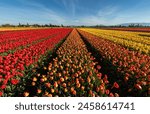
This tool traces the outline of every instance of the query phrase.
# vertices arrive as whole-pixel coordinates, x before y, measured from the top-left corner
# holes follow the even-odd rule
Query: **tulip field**
[[[150,32],[150,28],[148,27],[147,29],[146,27],[144,28],[136,27],[138,28],[131,28],[133,27],[129,28],[128,27],[122,28],[124,27],[120,28],[106,28],[109,30],[114,30],[127,31],[140,32]]]
[[[146,97],[150,96],[150,32],[142,32],[138,31],[134,32],[127,31],[109,30],[89,28],[40,28],[38,29],[5,30],[0,31],[0,96],[3,97]]]

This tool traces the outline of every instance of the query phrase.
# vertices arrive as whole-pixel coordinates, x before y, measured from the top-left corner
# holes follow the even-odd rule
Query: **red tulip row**
[[[125,92],[131,93],[134,96],[138,95],[141,96],[143,95],[146,96],[150,95],[150,56],[141,54],[139,52],[131,51],[128,50],[121,46],[109,41],[98,37],[86,32],[79,30],[79,31],[88,42],[96,49],[97,49],[102,56],[104,58],[109,60],[115,66],[117,66],[117,71],[123,75],[123,77],[120,77],[120,80],[124,80],[121,84],[125,85],[128,90],[128,91]]]
[[[26,74],[24,73],[25,67],[27,67],[38,61],[48,50],[52,50],[55,45],[68,35],[71,31],[71,29],[61,29],[62,33],[58,35],[38,43],[29,47],[17,51],[12,54],[8,54],[7,56],[0,56],[0,91],[1,95],[3,93],[7,94],[9,97],[8,93],[5,93],[6,92],[8,88],[14,88],[14,86],[18,84],[20,79]]]
[[[29,89],[26,89],[23,95],[26,96],[50,96],[48,97],[57,96],[118,96],[118,94],[116,93],[111,93],[111,90],[107,89],[107,84],[108,86],[109,82],[107,79],[107,75],[103,74],[99,71],[101,68],[101,66],[97,64],[94,57],[91,54],[87,49],[86,46],[80,36],[75,29],[74,29],[70,35],[68,36],[66,40],[62,45],[56,52],[57,56],[50,62],[48,66],[44,66],[43,69],[46,72],[40,72],[36,74],[32,77],[29,85],[30,87]],[[118,89],[119,85],[115,82],[112,86],[112,88],[114,88]],[[35,88],[30,90],[31,87]],[[37,72],[39,71],[38,69]]]
[[[25,38],[37,36],[37,34],[40,35],[44,32],[46,31],[49,32],[47,31],[51,32],[55,32],[55,29],[38,29],[34,30],[22,30],[18,31],[20,30],[16,31],[10,31],[0,32],[0,43],[2,44],[6,42],[9,42],[19,40],[23,38]]]
[[[29,30],[24,31],[26,30],[22,31],[15,31],[8,33],[7,32],[4,34],[0,34],[0,53],[7,52],[9,50],[13,50],[19,47],[20,45],[21,47],[31,44],[36,41],[36,42],[41,40],[42,38],[43,40],[46,39],[51,36],[51,37],[56,34],[63,32],[63,29],[41,29],[39,30],[35,30],[27,31]]]

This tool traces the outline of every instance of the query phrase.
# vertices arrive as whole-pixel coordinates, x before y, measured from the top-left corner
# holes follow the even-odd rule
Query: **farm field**
[[[24,29],[0,31],[0,96],[3,97],[15,96],[28,97],[58,97],[56,96],[64,97],[68,96],[75,97],[130,97],[130,96],[134,97],[138,96],[139,97],[145,96],[146,97],[150,96],[150,33],[146,32],[133,32],[112,30],[108,30],[88,28],[77,28],[79,29],[71,28],[42,28],[40,29],[30,29],[26,30]]]
[[[7,31],[20,30],[29,30],[34,29],[38,29],[40,28],[30,27],[0,27],[0,31]]]
[[[108,28],[105,30],[116,30],[125,31],[138,32],[150,32],[150,28],[149,27],[147,28],[139,28],[141,27],[135,28],[136,27],[132,28],[127,28],[129,27],[125,28]]]
[[[98,36],[104,39],[106,39],[112,41],[128,48],[134,50],[138,51],[142,53],[144,53],[150,55],[150,33],[134,32],[118,31],[112,30],[108,30],[92,29],[80,29],[83,30]]]

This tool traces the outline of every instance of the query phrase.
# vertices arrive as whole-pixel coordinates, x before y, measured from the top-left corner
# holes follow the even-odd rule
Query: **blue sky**
[[[9,24],[27,23],[33,24],[36,23],[41,24],[50,23],[55,24],[74,25],[94,25],[98,24],[113,25],[122,23],[135,22],[150,22],[150,0],[0,0],[0,24],[11,23]]]

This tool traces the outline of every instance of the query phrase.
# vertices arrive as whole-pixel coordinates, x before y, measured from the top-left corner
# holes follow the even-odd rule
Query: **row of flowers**
[[[150,54],[150,42],[149,37],[144,36],[145,33],[128,32],[122,31],[108,30],[94,29],[81,29],[83,30],[98,36],[103,38],[114,42],[120,44],[124,46],[138,51],[141,52],[148,54]],[[143,36],[139,36],[140,33],[142,35],[143,33]]]
[[[25,69],[28,67],[33,66],[33,64],[39,60],[43,55],[45,55],[48,50],[52,50],[56,44],[62,40],[64,38],[70,33],[72,29],[65,29],[65,28],[60,30],[61,32],[60,34],[43,41],[29,47],[25,48],[21,50],[18,50],[12,54],[8,54],[7,56],[0,56],[0,96],[11,96],[13,93],[13,91],[19,82],[23,77],[23,76],[27,76],[26,75]]]
[[[111,36],[122,39],[129,40],[136,42],[137,42],[149,45],[150,44],[149,37],[146,37],[146,35],[150,35],[150,33],[136,32],[121,31],[111,30],[96,29],[82,29],[85,30],[94,31],[99,33],[102,34],[109,36]]]
[[[98,51],[102,56],[105,59],[109,60],[117,69],[118,74],[115,76],[120,75],[119,79],[117,80],[119,83],[119,85],[121,85],[126,88],[122,90],[126,90],[127,95],[136,96],[149,96],[150,94],[150,56],[146,55],[140,53],[135,51],[131,51],[125,48],[110,41],[105,39],[100,38],[89,33],[81,30],[78,31],[82,34],[82,35],[94,48],[98,50]],[[109,67],[108,69],[110,69]]]
[[[49,97],[56,96],[119,96],[118,93],[114,92],[112,93],[110,89],[107,89],[107,86],[109,83],[108,79],[107,81],[108,76],[98,71],[101,69],[101,66],[97,64],[94,57],[91,54],[87,49],[86,46],[77,31],[74,29],[71,33],[67,38],[66,40],[56,52],[57,56],[47,65],[49,66],[43,66],[43,68],[41,68],[45,71],[39,72],[39,70],[36,70],[36,72],[30,80],[28,86],[23,94],[25,96],[45,96]],[[112,86],[112,89],[118,89],[119,85],[115,82]]]
[[[15,31],[28,30],[30,29],[31,30],[39,29],[39,26],[38,28],[36,27],[0,27],[0,33],[10,32]]]
[[[42,29],[32,30],[16,31],[6,32],[2,34],[0,34],[0,53],[6,52],[12,50],[13,50],[20,47],[21,45],[21,47],[25,47],[27,45],[31,44],[35,42],[37,42],[41,40],[48,39],[50,36],[53,37],[53,35],[57,34],[61,32],[61,29],[59,28],[57,29]]]
[[[150,32],[150,28],[149,27],[145,28],[147,27],[142,28],[144,27],[140,28],[141,27],[135,28],[136,27],[132,28],[133,27],[129,28],[128,27],[126,28],[108,28],[106,29],[112,30],[116,30],[127,31],[140,32]]]

